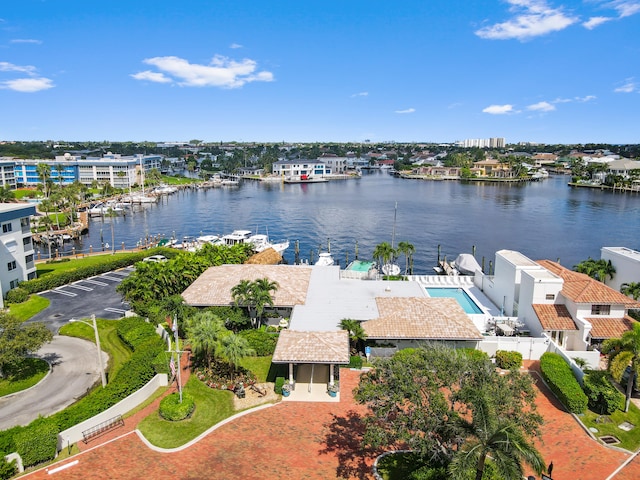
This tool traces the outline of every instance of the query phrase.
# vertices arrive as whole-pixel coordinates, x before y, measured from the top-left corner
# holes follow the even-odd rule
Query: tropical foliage
[[[339,326],[342,330],[347,330],[349,334],[350,344],[352,353],[356,353],[358,351],[358,347],[367,339],[367,335],[362,326],[360,322],[356,320],[345,318],[340,321]]]
[[[624,283],[621,285],[620,292],[626,295],[631,297],[635,300],[640,299],[640,282],[630,282],[628,283]]]
[[[262,316],[267,306],[274,307],[274,301],[271,292],[275,293],[279,287],[278,282],[271,281],[267,278],[263,278],[254,281],[242,280],[230,290],[233,298],[235,305],[247,308],[253,326],[259,328]]]
[[[370,412],[364,418],[365,427],[364,442],[371,447],[401,447],[411,449],[427,464],[447,466],[451,478],[466,479],[475,473],[477,479],[482,478],[485,461],[489,455],[493,460],[493,465],[503,479],[521,479],[525,462],[539,474],[544,468],[544,462],[531,441],[538,434],[542,419],[536,412],[535,395],[530,377],[515,370],[500,376],[487,356],[474,354],[439,346],[430,346],[425,348],[401,350],[391,358],[377,361],[374,369],[362,376],[360,384],[354,391],[355,399],[368,407]]]
[[[625,412],[628,412],[633,386],[637,381],[638,374],[640,373],[640,323],[634,322],[633,329],[623,333],[621,337],[606,340],[602,346],[602,352],[608,356],[608,369],[614,379],[620,383],[627,367],[629,366],[626,393]]]
[[[588,275],[588,276],[604,283],[608,279],[613,279],[616,272],[615,268],[610,260],[599,259],[601,260],[595,260],[590,257],[573,267],[575,271]]]

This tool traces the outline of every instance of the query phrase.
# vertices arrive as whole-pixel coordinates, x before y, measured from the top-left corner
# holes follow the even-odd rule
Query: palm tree
[[[267,277],[255,281],[243,280],[232,288],[231,292],[235,305],[246,307],[249,313],[253,326],[259,327],[260,321],[259,321],[266,306],[273,306],[274,302],[271,292],[275,292],[279,286],[277,282],[270,281]]]
[[[49,185],[51,174],[51,169],[50,165],[44,163],[40,163],[36,166],[36,170],[38,175],[41,179],[43,187],[43,190],[45,197],[48,197],[49,191]]]
[[[529,464],[537,474],[542,474],[545,464],[543,458],[533,444],[528,440],[523,431],[513,423],[502,419],[491,421],[487,416],[475,411],[473,420],[468,425],[471,437],[455,455],[449,467],[449,471],[453,479],[469,479],[469,471],[476,470],[475,480],[482,480],[487,456],[491,458],[492,462],[500,477],[506,480],[518,480],[523,478],[523,463]]]
[[[414,245],[410,243],[405,241],[398,242],[397,253],[405,255],[406,264],[405,269],[405,274],[409,274],[409,267],[411,256],[415,253],[415,249]]]
[[[64,165],[60,164],[56,164],[55,167],[57,174],[58,182],[60,187],[62,187],[62,183],[63,179],[62,173],[63,173],[65,169]]]
[[[240,363],[245,357],[255,355],[255,351],[250,346],[246,338],[236,334],[231,333],[224,336],[221,341],[219,352],[221,357],[225,359],[237,370]],[[232,372],[232,381],[233,379],[233,370]]]
[[[602,352],[608,355],[608,369],[614,379],[619,382],[621,381],[626,369],[630,366],[629,376],[627,380],[626,395],[625,412],[627,412],[629,407],[632,390],[639,372],[640,366],[640,323],[634,322],[632,330],[626,332],[619,338],[614,338],[606,340],[602,346]]]
[[[373,253],[373,257],[377,259],[380,266],[381,267],[386,264],[391,262],[395,256],[396,253],[393,247],[387,242],[383,242],[375,246]]]
[[[367,339],[367,335],[359,321],[353,319],[345,318],[340,321],[339,326],[342,330],[348,330],[352,350],[357,350],[358,344]]]
[[[221,341],[227,332],[224,326],[223,321],[211,312],[202,312],[189,319],[186,326],[186,332],[187,338],[193,350],[194,354],[204,356],[208,367],[210,367],[214,358],[220,355],[221,347]]]
[[[626,295],[631,297],[635,300],[640,299],[640,282],[630,282],[628,283],[624,283],[621,285],[620,292]]]
[[[0,203],[8,203],[15,199],[15,193],[8,184],[3,187],[0,187]]]
[[[611,261],[602,259],[598,260],[595,260],[590,257],[586,260],[581,262],[574,267],[574,271],[588,275],[588,276],[604,283],[606,282],[607,278],[613,279],[616,272],[616,270]]]

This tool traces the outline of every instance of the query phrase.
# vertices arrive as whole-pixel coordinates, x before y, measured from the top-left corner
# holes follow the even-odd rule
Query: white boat
[[[396,276],[400,275],[401,270],[399,266],[396,264],[391,263],[387,263],[382,266],[382,271],[385,275],[390,276]]]
[[[223,186],[232,187],[239,186],[239,181],[237,180],[228,179],[224,179],[221,181],[221,185]]]
[[[335,263],[333,258],[329,252],[321,252],[318,259],[315,263],[314,265],[319,266],[331,266]]]
[[[282,254],[289,246],[289,241],[285,241],[274,243],[270,242],[268,235],[260,234],[253,234],[253,232],[249,230],[236,230],[229,234],[225,235],[221,238],[221,242],[226,245],[231,246],[243,243],[250,243],[256,252],[260,252],[270,248],[274,249],[277,253]]]
[[[159,185],[158,187],[154,188],[153,193],[160,195],[169,195],[177,192],[177,188],[172,186],[166,185]]]
[[[114,203],[107,202],[107,203],[103,202],[96,204],[88,209],[89,216],[98,216],[114,214],[119,214],[123,212],[124,208]]]

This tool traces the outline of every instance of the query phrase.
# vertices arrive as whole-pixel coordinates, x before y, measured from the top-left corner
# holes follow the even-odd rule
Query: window
[[[23,246],[30,246],[31,244],[31,237],[29,236],[23,238]]]
[[[21,225],[21,227],[26,228],[30,227],[30,221],[28,217],[24,217],[20,219]]]
[[[12,289],[18,287],[19,283],[19,280],[17,279],[10,281],[10,289]]]
[[[555,295],[553,294],[546,294],[545,299],[548,300],[553,300],[555,299]]]
[[[7,266],[9,271],[11,271],[17,268],[17,265],[15,259],[14,261],[8,262]]]
[[[34,259],[34,255],[32,254],[25,256],[25,261],[28,265],[28,263],[32,263]]]
[[[609,315],[610,313],[610,305],[592,305],[591,310],[591,314],[594,315]]]
[[[11,232],[12,230],[12,224],[10,223],[6,223],[2,225],[3,234],[4,233]]]

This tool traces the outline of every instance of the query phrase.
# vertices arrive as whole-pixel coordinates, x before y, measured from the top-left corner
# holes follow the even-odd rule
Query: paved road
[[[38,352],[38,356],[48,361],[52,366],[52,371],[47,377],[34,387],[28,390],[0,398],[0,431],[18,425],[27,425],[40,415],[47,416],[59,411],[70,405],[85,394],[95,383],[100,381],[97,357],[97,350],[95,344],[86,340],[63,336],[54,336],[53,341],[41,348]],[[108,357],[106,353],[102,352],[103,364],[106,365]]]
[[[98,318],[113,319],[118,319],[124,316],[125,311],[129,310],[129,306],[115,290],[116,286],[133,271],[133,267],[129,267],[72,283],[38,294],[51,300],[50,306],[30,319],[29,322],[44,322],[54,334],[72,318],[88,318],[94,313]]]

